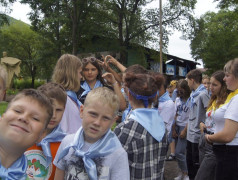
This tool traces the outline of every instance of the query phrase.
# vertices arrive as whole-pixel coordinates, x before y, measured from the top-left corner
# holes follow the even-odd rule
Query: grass
[[[7,107],[8,103],[9,102],[2,101],[4,102],[0,102],[0,115],[2,115],[5,111]]]

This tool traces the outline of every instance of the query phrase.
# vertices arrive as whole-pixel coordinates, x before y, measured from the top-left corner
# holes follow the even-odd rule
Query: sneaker
[[[178,176],[173,179],[175,180],[182,180],[183,175],[181,171]]]
[[[182,180],[189,180],[189,176],[188,175],[184,175]]]
[[[172,161],[176,159],[175,156],[175,155],[170,154],[168,158],[167,157],[166,161]]]

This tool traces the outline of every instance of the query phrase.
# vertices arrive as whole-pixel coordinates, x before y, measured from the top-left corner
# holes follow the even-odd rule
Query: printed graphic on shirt
[[[209,129],[215,128],[215,122],[212,116],[213,110],[210,110],[207,114],[208,117],[207,118],[205,122],[205,124],[207,128],[207,129],[211,130]]]
[[[69,161],[69,163],[65,172],[66,172],[64,179],[67,180],[89,180],[86,170],[84,166],[84,163],[81,157],[72,156]],[[97,169],[97,173],[98,179],[102,180],[103,179],[108,179],[109,173],[109,167],[106,167],[102,165],[102,158],[95,158],[97,159],[93,159],[93,160],[96,165]]]
[[[50,164],[48,168],[46,168],[46,158],[42,151],[38,150],[30,150],[26,152],[25,151],[26,158],[27,156],[28,163],[28,167],[26,172],[27,176],[26,180],[46,180],[51,176],[52,170],[52,163]]]
[[[186,103],[181,103],[183,104],[179,104],[177,107],[177,111],[180,116],[182,112],[186,112],[185,113],[189,110],[189,107],[184,104]]]

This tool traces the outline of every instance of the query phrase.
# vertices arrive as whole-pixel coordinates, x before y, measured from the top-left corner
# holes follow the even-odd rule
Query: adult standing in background
[[[211,135],[206,134],[206,139],[208,143],[213,143],[213,150],[216,156],[217,163],[216,172],[216,180],[237,180],[238,176],[238,108],[237,110],[238,104],[238,58],[236,58],[227,62],[224,68],[225,74],[224,80],[226,84],[228,89],[232,91],[228,96],[226,100],[224,105],[216,110],[214,117],[216,125],[215,134]]]

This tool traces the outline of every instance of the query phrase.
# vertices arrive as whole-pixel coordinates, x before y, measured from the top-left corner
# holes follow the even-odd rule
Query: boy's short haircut
[[[0,67],[0,78],[1,78],[3,82],[3,87],[5,91],[6,89],[7,77],[7,73],[6,69],[1,66]]]
[[[34,100],[38,102],[40,106],[45,108],[47,112],[46,127],[51,119],[53,114],[53,107],[52,107],[50,99],[44,94],[38,90],[32,89],[25,89],[20,92],[12,99],[8,105],[7,110],[10,106],[11,108],[11,104],[16,101],[23,98],[29,98]]]
[[[59,84],[51,82],[44,84],[37,88],[37,90],[41,91],[44,94],[48,97],[56,100],[65,106],[67,100],[67,96],[64,87]]]
[[[87,107],[87,106],[96,102],[100,102],[105,105],[106,104],[113,109],[114,113],[114,115],[116,115],[119,109],[119,106],[120,104],[118,96],[113,91],[106,87],[98,87],[100,88],[96,88],[90,91],[87,96],[84,103],[84,106]]]
[[[193,79],[196,83],[201,84],[202,82],[202,72],[198,69],[194,69],[190,71],[189,72],[186,77],[189,79]]]
[[[210,79],[210,77],[209,76],[205,74],[205,75],[202,76],[202,80],[207,79],[211,80]]]

